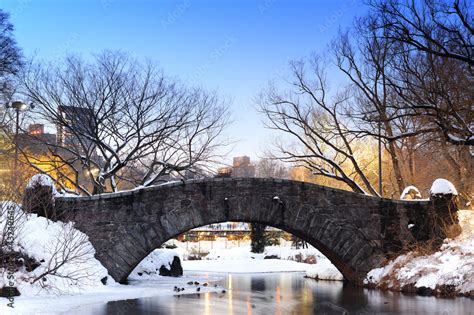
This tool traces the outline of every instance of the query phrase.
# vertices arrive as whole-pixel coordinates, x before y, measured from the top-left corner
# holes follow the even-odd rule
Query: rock
[[[317,262],[317,260],[315,256],[313,255],[308,255],[303,261],[304,263],[311,264],[316,264]]]
[[[440,285],[436,287],[436,292],[437,290],[438,294],[444,297],[453,297],[457,295],[456,288],[454,285]]]
[[[41,182],[36,181],[29,184],[25,191],[23,201],[23,205],[26,213],[35,213],[43,217],[51,219],[56,219],[56,215],[54,207],[54,199],[55,189],[52,187]]]
[[[176,277],[181,276],[183,275],[183,271],[180,260],[178,256],[174,256],[174,257],[169,270],[163,265],[160,267],[159,271],[159,275],[164,276],[169,276]]]
[[[433,290],[430,288],[422,286],[423,287],[418,287],[417,290],[417,294],[421,295],[422,296],[431,296],[433,294]]]
[[[200,292],[201,288],[199,287],[197,287],[196,291],[197,289],[197,292]]]
[[[408,293],[413,294],[417,293],[417,288],[413,285],[415,284],[408,284],[404,285],[401,289],[401,292],[404,293]]]
[[[9,297],[20,296],[20,292],[19,291],[16,287],[12,287],[4,286],[4,287],[0,289],[0,297],[4,297],[8,298]]]
[[[265,258],[263,259],[279,259],[281,258],[276,255],[268,255],[263,257]]]
[[[187,260],[202,260],[201,256],[194,254],[192,254],[188,256]]]

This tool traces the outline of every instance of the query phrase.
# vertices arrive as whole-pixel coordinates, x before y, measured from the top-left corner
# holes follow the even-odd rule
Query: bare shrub
[[[49,277],[60,278],[69,283],[79,287],[82,282],[90,278],[95,274],[90,272],[88,263],[94,254],[93,248],[90,244],[86,235],[75,229],[72,224],[68,224],[68,226],[63,229],[58,236],[57,242],[50,247],[48,251],[52,255],[44,265],[45,271],[29,280],[32,284],[38,282],[42,288],[53,291],[58,291],[59,289],[53,281],[48,280]]]

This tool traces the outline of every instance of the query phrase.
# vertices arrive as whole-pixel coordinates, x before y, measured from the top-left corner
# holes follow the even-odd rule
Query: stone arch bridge
[[[253,223],[263,223],[286,231],[305,240],[323,253],[341,272],[347,280],[361,285],[368,271],[379,266],[387,259],[400,252],[403,245],[416,239],[426,240],[435,237],[430,227],[442,217],[446,217],[446,202],[440,205],[430,201],[400,201],[378,198],[325,187],[313,184],[288,180],[245,178],[216,178],[211,179],[183,181],[152,187],[112,194],[106,194],[89,197],[60,197],[55,200],[55,210],[60,220],[76,222],[76,227],[88,235],[96,250],[96,257],[108,270],[110,275],[117,281],[126,282],[127,277],[136,265],[152,251],[168,240],[199,226],[228,221],[237,221]],[[410,230],[408,224],[415,224]]]

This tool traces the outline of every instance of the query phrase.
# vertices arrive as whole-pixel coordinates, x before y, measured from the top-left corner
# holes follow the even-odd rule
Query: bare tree
[[[124,54],[115,52],[105,52],[96,56],[91,63],[77,57],[68,57],[63,66],[52,65],[42,66],[31,63],[21,78],[22,93],[30,100],[36,104],[36,118],[57,127],[57,143],[47,143],[49,152],[46,156],[47,161],[39,161],[55,165],[54,170],[60,173],[63,179],[74,186],[80,193],[97,194],[108,191],[118,191],[118,180],[145,186],[155,183],[164,175],[181,172],[213,161],[218,155],[218,150],[224,143],[219,137],[228,120],[228,109],[215,94],[196,88],[188,88],[165,77],[152,62],[142,63]],[[38,163],[24,150],[24,157],[34,168]],[[79,180],[83,175],[92,185],[92,189]]]
[[[9,14],[0,9],[0,99],[3,103],[9,100],[12,93],[13,83],[12,85],[13,76],[19,72],[22,66],[22,56],[21,51],[18,47],[13,35],[14,28],[9,19]]]
[[[405,187],[404,177],[399,159],[400,151],[397,135],[401,132],[397,127],[398,112],[394,108],[399,99],[392,89],[390,83],[391,70],[390,65],[392,56],[391,43],[385,39],[379,39],[375,36],[373,31],[366,31],[371,29],[372,22],[369,18],[357,20],[354,29],[340,36],[333,44],[333,48],[337,67],[351,80],[350,91],[354,98],[349,104],[347,113],[355,122],[356,130],[350,131],[363,137],[368,136],[382,138],[389,154],[397,183],[399,195]]]
[[[393,43],[393,53],[399,57],[394,60],[393,68],[398,72],[391,83],[403,100],[403,106],[394,107],[399,111],[410,109],[400,115],[421,116],[428,124],[427,131],[431,133],[435,129],[444,136],[445,140],[455,145],[474,145],[474,132],[472,122],[472,96],[474,53],[474,26],[471,14],[472,10],[472,2],[461,0],[444,1],[378,0],[369,1],[372,10],[370,15],[373,22],[371,26],[375,37]],[[453,95],[453,87],[462,100]],[[465,90],[459,94],[461,84]],[[405,136],[401,133],[397,138]]]
[[[0,168],[7,169],[9,159],[12,147],[9,141],[11,132],[10,125],[10,118],[4,104],[11,100],[11,97],[14,92],[14,77],[20,70],[23,64],[21,51],[18,47],[13,34],[14,27],[9,20],[9,14],[0,9]],[[0,178],[0,187],[2,190],[6,189],[4,181],[2,184],[2,178]]]
[[[256,168],[256,177],[268,178],[285,179],[289,178],[289,171],[287,167],[277,159],[275,159],[269,156],[260,159],[257,163]]]
[[[406,0],[370,0],[369,4],[377,16],[377,28],[384,29],[382,35],[386,38],[407,44],[415,49],[444,58],[453,59],[465,63],[470,67],[474,66],[474,57],[473,44],[474,26],[472,16],[472,3],[468,0],[424,0],[420,1]]]
[[[266,126],[271,129],[281,131],[297,142],[297,147],[292,147],[285,143],[281,142],[277,144],[280,160],[293,163],[298,166],[302,166],[310,170],[315,174],[327,177],[344,183],[354,191],[360,193],[378,194],[364,172],[364,167],[358,162],[353,142],[357,138],[351,134],[340,112],[344,103],[348,98],[347,94],[339,94],[330,100],[326,79],[326,74],[318,57],[314,57],[310,62],[309,76],[304,62],[291,62],[292,79],[289,83],[293,89],[286,92],[278,92],[274,86],[263,92],[260,102],[260,111],[267,117]]]

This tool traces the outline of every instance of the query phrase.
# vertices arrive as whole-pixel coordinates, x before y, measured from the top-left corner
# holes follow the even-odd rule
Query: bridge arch
[[[75,221],[78,228],[88,235],[96,250],[96,257],[104,265],[115,280],[125,282],[128,275],[140,261],[166,241],[196,227],[227,221],[261,223],[279,228],[305,240],[320,251],[339,269],[346,279],[360,285],[368,271],[381,265],[388,255],[398,250],[404,240],[413,238],[407,227],[409,213],[415,211],[428,212],[429,202],[406,202],[382,199],[297,181],[253,178],[220,178],[177,182],[138,190],[80,198],[64,197],[56,199],[56,213],[61,213],[61,219]]]

